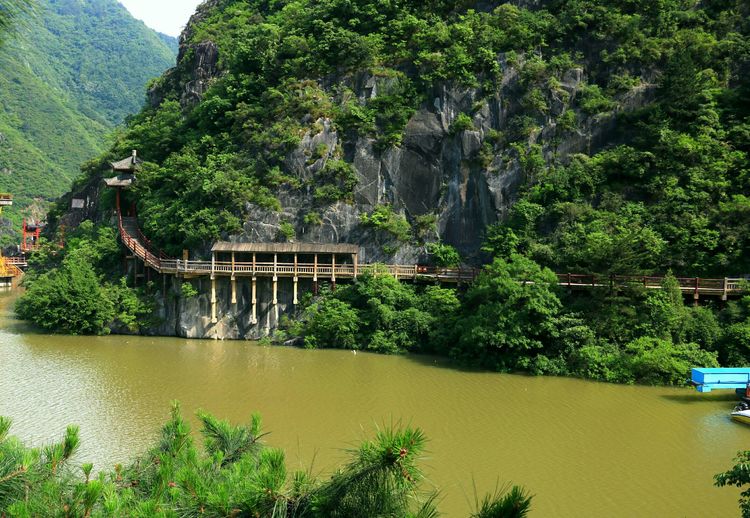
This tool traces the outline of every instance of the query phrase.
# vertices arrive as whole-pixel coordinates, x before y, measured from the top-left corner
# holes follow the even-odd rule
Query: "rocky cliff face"
[[[451,83],[435,83],[404,128],[400,145],[382,148],[373,136],[344,134],[331,118],[301,121],[314,129],[307,132],[284,162],[285,174],[299,179],[303,188],[284,187],[277,195],[282,209],[273,211],[248,204],[243,231],[230,240],[270,242],[287,239],[309,242],[336,243],[346,242],[361,245],[360,261],[411,264],[428,261],[424,243],[440,240],[457,248],[468,262],[481,262],[480,248],[487,227],[506,217],[528,173],[524,168],[524,154],[535,146],[546,161],[563,160],[579,151],[590,154],[618,140],[618,113],[640,107],[651,100],[655,88],[647,83],[617,98],[617,109],[593,115],[582,112],[577,102],[587,82],[586,70],[574,67],[561,75],[558,82],[540,86],[545,108],[531,113],[523,97],[529,90],[522,76],[527,58],[515,55],[512,61],[499,57],[503,80],[492,93]],[[210,338],[260,338],[276,328],[281,314],[294,312],[290,291],[281,284],[278,305],[272,306],[269,286],[258,280],[257,320],[252,318],[248,286],[238,286],[237,303],[232,305],[228,279],[217,280],[218,325],[210,322],[210,280],[191,280],[199,295],[186,300],[180,295],[181,279],[165,279],[157,313],[163,322],[148,333]],[[152,106],[159,106],[168,93],[186,108],[198,104],[214,79],[221,75],[219,48],[213,41],[195,41],[195,28],[221,1],[209,0],[201,5],[181,37],[178,63],[148,92]],[[315,177],[329,161],[342,159],[352,166],[357,179],[352,198],[322,208],[314,200]],[[344,91],[333,86],[343,86],[363,104],[391,90],[396,79],[362,71],[351,76],[321,80],[319,85],[328,92]],[[401,240],[393,234],[362,224],[362,217],[385,204],[415,227],[427,221],[419,239]],[[518,135],[517,116],[525,116],[533,122],[523,135]],[[545,3],[537,0],[520,3],[533,8]],[[319,216],[314,222],[307,217],[313,212]],[[289,226],[294,227],[294,235],[289,237]],[[333,102],[342,102],[332,94]]]
[[[321,211],[314,203],[312,189],[301,190],[288,189],[278,193],[282,208],[277,212],[249,206],[243,232],[230,239],[242,241],[275,241],[283,238],[282,224],[295,226],[295,240],[314,242],[347,242],[361,244],[365,261],[389,261],[407,264],[426,260],[424,246],[400,242],[386,232],[376,231],[361,224],[361,216],[386,203],[414,225],[419,217],[428,216],[437,223],[420,241],[440,240],[456,247],[468,261],[477,260],[485,228],[506,216],[525,177],[517,148],[499,141],[497,135],[511,135],[514,116],[528,112],[522,101],[525,90],[519,73],[524,67],[524,58],[514,59],[512,66],[502,55],[503,82],[492,96],[481,94],[480,90],[447,83],[436,84],[406,126],[400,146],[380,150],[373,138],[361,135],[353,139],[340,133],[332,119],[319,119],[315,125],[317,132],[308,132],[286,160],[286,172],[306,183],[325,167],[327,161],[342,155],[354,168],[357,178],[353,203],[339,202]],[[647,84],[629,92],[618,100],[619,109],[591,117],[576,109],[576,100],[586,81],[586,71],[576,67],[564,73],[558,86],[543,89],[548,110],[535,116],[535,129],[516,142],[524,146],[539,145],[546,160],[561,159],[578,152],[591,153],[616,140],[618,111],[639,108],[652,97],[653,87]],[[158,106],[165,91],[178,92],[183,106],[195,105],[220,73],[219,50],[212,41],[195,42],[195,28],[220,4],[220,0],[208,0],[200,6],[182,35],[178,64],[150,93],[151,103]],[[350,77],[320,82],[330,92],[335,84],[353,90],[362,103],[389,89],[394,79],[361,72]],[[459,114],[472,114],[473,128],[454,131],[453,125]],[[562,127],[557,120],[568,110],[575,112],[576,128]],[[304,223],[310,212],[319,212],[322,225]],[[541,7],[545,2],[541,0],[516,2],[528,8]],[[310,162],[321,148],[327,149],[326,155]],[[493,8],[497,3],[487,2],[478,7]]]
[[[438,238],[455,247],[468,259],[476,259],[486,228],[506,216],[525,177],[518,152],[514,147],[497,145],[495,136],[512,131],[508,124],[522,109],[518,95],[518,74],[516,68],[506,67],[503,84],[492,98],[481,98],[478,90],[449,84],[435,84],[429,98],[412,117],[405,128],[402,145],[378,151],[374,138],[360,136],[354,141],[347,141],[336,130],[333,121],[324,118],[318,121],[319,132],[306,134],[295,151],[287,159],[286,166],[297,178],[308,179],[324,167],[337,148],[345,149],[345,159],[353,165],[357,176],[354,203],[337,203],[322,212],[322,225],[312,226],[304,224],[304,215],[314,210],[310,192],[288,191],[281,194],[282,211],[275,212],[250,208],[243,234],[232,239],[270,241],[278,239],[281,222],[294,222],[297,240],[314,242],[348,242],[361,244],[365,261],[393,261],[404,265],[424,261],[424,247],[396,242],[394,238],[363,226],[359,218],[379,205],[388,204],[413,224],[419,216],[434,215],[437,223],[431,240]],[[556,119],[573,105],[584,81],[584,70],[574,68],[565,75],[557,93],[548,93],[551,109],[523,144],[541,146],[544,157],[549,160],[581,152],[591,153],[612,141],[617,130],[617,111],[591,117],[576,113],[580,122],[575,130],[560,129]],[[651,96],[653,88],[645,85],[623,97],[620,110],[629,110],[643,105]],[[387,80],[368,75],[353,85],[361,98],[377,96],[380,83]],[[452,131],[453,124],[461,113],[472,113],[473,130]],[[329,151],[327,155],[310,164],[308,158],[323,145]]]

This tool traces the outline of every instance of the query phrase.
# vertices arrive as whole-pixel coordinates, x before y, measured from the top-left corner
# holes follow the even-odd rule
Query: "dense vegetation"
[[[262,518],[311,517],[405,517],[422,518],[437,517],[436,494],[425,494],[420,487],[425,477],[418,465],[427,439],[419,428],[390,428],[379,431],[374,439],[366,441],[350,453],[351,460],[327,479],[316,478],[309,471],[287,472],[284,451],[264,446],[260,416],[256,414],[248,425],[234,426],[203,412],[197,413],[202,425],[203,450],[195,445],[188,426],[175,403],[170,420],[165,424],[157,443],[126,466],[117,465],[113,471],[93,472],[93,464],[76,465],[72,460],[80,443],[78,427],[69,427],[62,441],[37,449],[26,448],[16,439],[8,435],[11,420],[0,417],[0,512],[9,517],[46,516],[105,517],[250,516]],[[487,496],[470,515],[474,518],[523,518],[530,510],[531,498],[521,487],[514,486],[507,493]]]
[[[502,371],[526,371],[536,374],[571,375],[611,382],[683,385],[689,377],[690,368],[697,366],[718,366],[717,357],[725,364],[746,364],[750,357],[750,341],[742,337],[750,335],[750,296],[730,303],[718,314],[708,307],[686,307],[674,278],[666,278],[663,290],[645,290],[635,287],[616,294],[604,289],[590,293],[587,298],[562,293],[552,272],[542,268],[523,256],[515,255],[507,259],[496,259],[460,297],[455,290],[433,286],[419,287],[399,282],[387,275],[364,276],[352,285],[338,287],[337,291],[323,290],[320,297],[310,301],[299,319],[286,325],[277,337],[281,341],[289,335],[302,335],[306,347],[338,347],[388,353],[417,352],[447,355],[460,364]]]
[[[103,151],[108,133],[127,116],[140,110],[145,100],[144,88],[148,81],[172,65],[175,53],[155,33],[136,20],[115,0],[87,0],[83,2],[64,0],[39,0],[34,2],[3,2],[0,12],[4,14],[7,4],[16,24],[12,37],[5,39],[0,57],[0,170],[0,191],[14,193],[17,208],[4,215],[12,221],[15,232],[2,231],[3,244],[18,240],[17,235],[22,215],[43,216],[47,200],[62,194],[80,173],[80,165]],[[32,3],[35,7],[31,14],[12,7],[13,3],[25,8]]]
[[[34,4],[29,0],[5,0],[0,8],[0,40],[4,40],[7,34],[14,31],[17,27],[18,21],[19,18],[33,11]]]
[[[108,334],[113,328],[122,332],[135,332],[152,322],[148,294],[153,288],[149,286],[137,290],[126,286],[125,278],[118,277],[120,251],[115,232],[111,227],[96,227],[89,221],[85,221],[73,232],[68,234],[63,249],[55,243],[45,243],[30,259],[31,269],[23,280],[28,289],[15,306],[20,317],[34,322],[49,332],[76,334]]]

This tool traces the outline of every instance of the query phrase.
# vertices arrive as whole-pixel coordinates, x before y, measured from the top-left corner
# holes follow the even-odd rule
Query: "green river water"
[[[269,445],[285,448],[290,468],[309,468],[325,474],[346,458],[345,449],[371,435],[377,426],[398,421],[422,427],[430,439],[428,454],[423,463],[430,484],[441,489],[441,508],[447,516],[466,516],[476,490],[482,494],[510,481],[524,485],[535,495],[533,516],[585,517],[680,516],[737,516],[738,489],[712,487],[712,475],[729,467],[736,451],[750,447],[750,427],[733,423],[728,416],[734,398],[726,394],[697,394],[693,390],[611,385],[564,378],[542,378],[456,370],[438,359],[423,357],[391,357],[341,351],[316,351],[260,346],[250,343],[114,336],[104,337],[69,337],[38,334],[11,317],[12,296],[0,297],[0,414],[14,418],[12,433],[35,445],[60,436],[68,423],[81,426],[82,446],[77,461],[94,461],[100,469],[124,462],[151,443],[168,414],[171,400],[179,399],[187,415],[200,408],[236,422],[247,421],[253,411],[261,411]]]

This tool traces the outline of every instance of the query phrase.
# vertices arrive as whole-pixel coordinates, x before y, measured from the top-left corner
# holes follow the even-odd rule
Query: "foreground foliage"
[[[9,517],[44,516],[113,517],[117,516],[212,517],[246,516],[276,518],[293,517],[402,517],[425,518],[438,516],[434,495],[425,495],[419,490],[424,477],[418,465],[427,440],[421,430],[414,428],[388,428],[350,452],[350,461],[327,479],[319,479],[306,472],[289,473],[286,468],[284,452],[264,445],[260,416],[254,415],[249,425],[234,426],[204,412],[197,413],[202,425],[203,451],[195,445],[188,425],[175,404],[169,421],[164,425],[158,443],[128,465],[92,475],[92,464],[75,465],[72,459],[79,445],[78,428],[69,427],[62,441],[39,449],[26,448],[16,439],[8,436],[11,420],[0,417],[0,512]],[[473,515],[479,518],[522,518],[530,511],[531,496],[517,485],[506,493],[487,496]]]
[[[746,486],[750,485],[750,451],[743,451],[738,453],[735,459],[735,465],[727,471],[714,476],[715,485],[719,487],[734,486],[745,489],[741,492],[739,503],[742,518],[750,518],[750,487],[745,487]]]

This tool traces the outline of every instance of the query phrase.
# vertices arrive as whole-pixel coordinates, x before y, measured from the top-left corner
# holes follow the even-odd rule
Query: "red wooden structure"
[[[21,248],[22,253],[33,251],[38,249],[40,236],[45,224],[38,222],[28,221],[24,218],[23,222]]]

